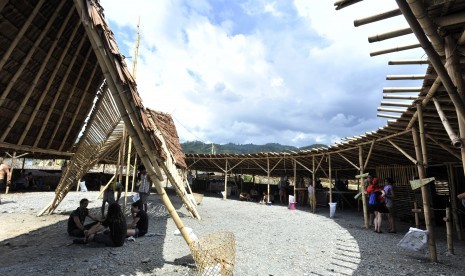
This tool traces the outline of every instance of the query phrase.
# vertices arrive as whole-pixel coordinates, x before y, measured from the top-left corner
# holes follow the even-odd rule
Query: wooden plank
[[[414,190],[417,189],[435,180],[434,176],[429,178],[415,180],[411,180],[410,183],[411,186],[413,191]]]

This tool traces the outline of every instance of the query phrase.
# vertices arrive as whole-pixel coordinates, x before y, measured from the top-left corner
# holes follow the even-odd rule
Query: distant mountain
[[[236,144],[230,143],[222,145],[216,144],[206,144],[202,142],[198,141],[191,141],[182,143],[181,144],[184,153],[212,154],[212,145],[214,150],[215,154],[246,154],[262,152],[280,152],[293,151],[308,150],[313,148],[326,147],[328,145],[320,144],[315,144],[299,148],[298,147],[283,145],[276,143],[270,143],[262,145],[246,144]]]

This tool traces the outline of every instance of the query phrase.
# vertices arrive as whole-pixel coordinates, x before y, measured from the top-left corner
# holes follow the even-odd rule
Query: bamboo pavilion
[[[40,213],[51,213],[92,165],[103,160],[122,163],[121,149],[133,147],[139,161],[143,163],[181,233],[190,246],[193,242],[178,216],[161,184],[165,174],[193,216],[199,217],[185,190],[185,169],[223,172],[227,175],[233,173],[275,176],[288,172],[291,176],[306,172],[314,177],[320,174],[332,179],[336,176],[357,177],[362,179],[367,171],[382,177],[392,176],[396,178],[398,190],[407,202],[413,196],[409,181],[416,176],[421,180],[433,176],[446,182],[452,210],[457,210],[456,194],[465,190],[464,183],[465,90],[464,81],[465,47],[465,0],[395,0],[400,8],[354,20],[355,27],[402,15],[407,21],[405,28],[386,32],[368,38],[372,42],[413,33],[417,39],[412,44],[370,53],[372,56],[421,47],[426,53],[427,59],[391,60],[390,66],[404,65],[429,64],[424,75],[388,76],[388,79],[423,79],[422,87],[399,87],[385,88],[379,110],[378,116],[390,118],[387,125],[376,130],[345,139],[341,142],[327,147],[299,152],[246,154],[242,155],[223,154],[219,155],[188,154],[184,161],[175,130],[166,115],[146,109],[138,93],[135,80],[128,69],[98,0],[38,0],[24,1],[0,0],[0,111],[0,150],[2,154],[14,152],[14,156],[26,154],[35,158],[64,158],[70,161],[55,192],[55,199]],[[432,262],[437,260],[431,218],[430,186],[422,185],[420,198],[426,226],[430,233],[429,245]],[[335,3],[336,10],[355,4],[362,0],[343,0]],[[364,198],[364,215],[367,224],[366,203]],[[454,221],[457,228],[459,220],[455,212]],[[407,204],[403,209],[412,209]]]

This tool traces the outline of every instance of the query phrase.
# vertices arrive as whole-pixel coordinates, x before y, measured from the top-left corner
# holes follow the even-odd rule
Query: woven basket
[[[208,234],[191,243],[190,246],[191,252],[196,264],[198,271],[198,275],[206,276],[221,275],[233,275],[235,259],[235,253],[236,247],[234,234],[230,232],[218,232],[216,233]]]
[[[203,194],[193,193],[193,195],[198,206],[199,205],[200,205],[202,201],[204,196]]]

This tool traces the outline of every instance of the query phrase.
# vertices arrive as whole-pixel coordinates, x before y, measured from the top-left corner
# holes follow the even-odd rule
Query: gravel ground
[[[234,199],[225,201],[218,197],[204,197],[198,208],[202,221],[191,218],[176,196],[170,196],[185,226],[192,228],[197,236],[220,231],[229,231],[234,233],[236,240],[236,257],[234,275],[463,275],[465,270],[464,255],[464,241],[454,241],[455,255],[448,255],[444,230],[438,227],[436,235],[439,263],[430,263],[428,251],[417,252],[404,249],[396,245],[411,225],[399,223],[398,234],[378,233],[362,228],[363,215],[351,210],[337,210],[334,219],[329,219],[329,208],[319,207],[316,214],[310,213],[308,207],[299,207],[295,211],[279,205],[266,206],[250,202],[241,202]],[[53,199],[54,192],[31,192],[25,193],[2,194],[0,238],[0,275],[152,275],[194,275],[196,268],[188,247],[182,237],[173,235],[176,227],[157,195],[153,193],[149,199],[149,232],[154,236],[139,238],[134,241],[128,241],[122,248],[106,248],[94,244],[75,245],[66,233],[66,221],[70,212],[76,208],[80,199],[85,197],[91,200],[89,207],[93,213],[99,214],[101,200],[95,200],[98,192],[70,192],[53,215],[40,217],[34,216]]]

